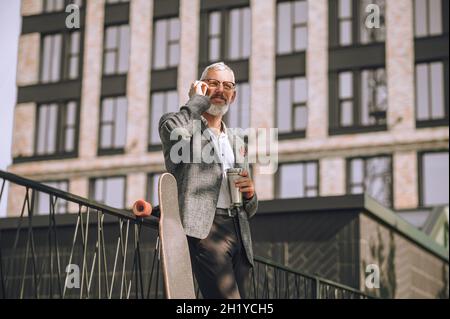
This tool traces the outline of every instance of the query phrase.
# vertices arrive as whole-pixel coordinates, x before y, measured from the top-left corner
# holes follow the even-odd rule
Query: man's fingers
[[[246,187],[238,189],[241,191],[239,192],[248,192],[253,191],[253,188],[251,187]]]
[[[239,174],[244,177],[248,176],[248,171],[246,170],[244,170]]]

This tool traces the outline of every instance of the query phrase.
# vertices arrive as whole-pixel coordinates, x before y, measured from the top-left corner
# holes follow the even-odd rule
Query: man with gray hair
[[[189,93],[190,100],[177,112],[164,114],[159,122],[159,131],[162,142],[166,168],[177,180],[181,218],[188,241],[193,271],[204,298],[245,298],[251,270],[253,266],[253,254],[249,223],[249,219],[256,213],[258,203],[253,182],[250,177],[245,143],[242,137],[234,131],[227,128],[222,119],[237,96],[234,73],[226,64],[219,62],[205,68],[200,80],[192,83]],[[212,144],[214,161],[207,160],[202,156],[201,161],[184,161],[174,160],[174,148],[180,143],[186,147],[191,159],[197,144],[195,135],[201,133],[201,150]],[[232,205],[226,171],[230,168],[242,168],[241,177],[236,181],[235,185],[243,195],[243,204],[240,209],[231,210]],[[244,145],[237,151],[236,145]],[[200,128],[200,133],[196,128]]]

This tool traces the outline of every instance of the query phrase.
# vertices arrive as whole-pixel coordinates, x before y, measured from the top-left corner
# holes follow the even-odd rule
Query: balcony
[[[0,219],[0,298],[16,299],[43,298],[156,299],[165,298],[160,258],[161,250],[158,231],[158,217],[137,218],[131,211],[116,209],[36,182],[4,171],[0,171],[0,201],[7,200],[3,196],[6,185],[14,184],[16,190],[20,189],[24,194],[21,200],[21,210],[17,217]],[[369,294],[364,293],[357,289],[316,275],[307,274],[262,257],[255,257],[255,266],[252,272],[251,285],[248,289],[251,298],[262,299],[357,299],[370,298]],[[40,194],[47,194],[49,211],[47,215],[36,215],[36,200]],[[69,203],[68,207],[77,207],[76,211],[69,214],[58,214],[58,208],[61,203]],[[201,299],[201,295],[196,287],[196,296]]]

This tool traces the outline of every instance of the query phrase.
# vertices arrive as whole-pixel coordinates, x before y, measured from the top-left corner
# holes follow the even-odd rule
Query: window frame
[[[56,159],[62,159],[76,157],[78,156],[80,124],[80,117],[81,109],[80,100],[74,99],[69,100],[63,100],[51,101],[37,104],[36,107],[35,126],[34,133],[33,154],[29,159],[33,161],[37,160]],[[52,104],[56,104],[57,106],[55,141],[55,152],[50,154],[46,153],[42,154],[38,154],[39,132],[40,127],[39,122],[40,119],[39,114],[39,109],[45,105],[49,105]],[[67,152],[60,149],[65,148],[65,141],[67,125],[65,118],[67,104],[74,101],[76,104],[74,132],[74,144],[73,151]],[[46,137],[47,135],[47,129],[46,131]]]
[[[382,131],[387,131],[388,129],[387,125],[388,109],[385,112],[385,123],[377,123],[373,125],[363,125],[361,120],[362,108],[362,75],[363,71],[375,71],[382,68],[386,74],[386,88],[388,88],[387,70],[384,65],[379,65],[381,66],[358,68],[352,68],[339,70],[330,72],[329,91],[329,127],[328,131],[330,136],[332,135],[349,134],[364,133]],[[353,95],[352,102],[353,100],[353,126],[341,126],[340,120],[341,112],[340,114],[339,75],[340,74],[345,72],[351,72],[353,81],[352,85]],[[389,101],[386,102],[389,106]]]
[[[281,178],[281,167],[284,165],[301,164],[303,169],[305,173],[306,171],[307,164],[315,164],[316,168],[316,189],[317,196],[312,196],[294,197],[292,198],[313,198],[320,197],[320,160],[312,160],[292,161],[288,161],[279,163],[279,167],[277,171],[274,175],[274,199],[291,199],[292,197],[286,198],[281,196],[281,187],[282,183]],[[306,185],[306,174],[303,175],[304,180],[303,191],[306,196],[308,189]]]
[[[102,62],[102,69],[101,74],[103,78],[114,77],[126,76],[129,72],[130,67],[131,49],[131,34],[132,36],[131,27],[129,21],[125,22],[121,22],[114,24],[110,24],[104,25],[103,32]],[[115,59],[114,72],[110,73],[105,73],[106,63],[106,54],[112,50],[106,48],[107,35],[106,34],[108,28],[117,28],[117,34],[116,36],[117,46],[115,49],[116,56]],[[129,42],[128,63],[126,72],[119,71],[120,49],[121,42],[120,41],[121,28],[127,25],[129,32]],[[111,5],[120,5],[124,4],[123,2],[119,2]],[[124,3],[127,4],[127,2]]]
[[[149,111],[148,116],[149,120],[148,123],[147,144],[147,150],[150,152],[157,151],[161,151],[162,149],[162,143],[154,144],[151,143],[152,119],[152,102],[153,96],[154,94],[163,93],[164,97],[163,114],[167,113],[167,94],[170,92],[175,92],[178,99],[178,92],[176,88],[172,88],[174,89],[160,90],[153,90],[150,92],[149,99]],[[179,100],[177,104],[180,104]],[[158,118],[158,122],[159,124],[159,120]]]
[[[307,37],[306,47],[307,48],[299,50],[295,49],[295,43],[296,45],[295,36],[295,32],[296,28],[306,27],[307,36],[309,35],[309,27],[308,29],[309,21],[309,5],[308,0],[277,0],[276,4],[275,33],[276,37],[280,36],[279,35],[279,20],[278,22],[279,14],[279,5],[283,3],[290,3],[291,9],[291,33],[292,31],[290,42],[292,50],[289,52],[283,53],[279,53],[278,40],[275,45],[277,47],[275,48],[276,56],[282,57],[285,56],[294,55],[300,53],[305,53],[308,48],[308,39]],[[297,24],[295,22],[295,12],[293,8],[296,2],[305,2],[308,9],[307,14],[306,22]]]
[[[125,142],[123,147],[115,147],[103,148],[101,147],[102,129],[102,120],[104,111],[103,106],[104,100],[109,99],[113,99],[114,103],[114,108],[115,114],[113,114],[114,119],[113,124],[113,129],[112,131],[114,135],[115,123],[116,119],[115,118],[117,111],[116,102],[118,98],[125,98],[127,105],[127,120],[128,118],[128,110],[129,112],[128,97],[125,95],[111,95],[107,96],[102,96],[100,100],[100,105],[98,125],[97,146],[97,156],[109,155],[113,155],[124,154],[127,144],[128,122],[126,119],[125,136]],[[114,141],[111,142],[114,144]]]
[[[424,190],[425,192],[424,185],[423,175],[424,173],[423,167],[424,161],[423,157],[427,154],[438,153],[449,153],[449,149],[445,149],[439,148],[441,149],[435,149],[418,151],[417,154],[417,166],[418,176],[417,180],[418,184],[418,209],[430,210],[434,208],[436,206],[425,206],[424,203]]]
[[[127,184],[127,175],[123,175],[117,174],[119,175],[113,175],[101,176],[93,177],[89,178],[89,199],[95,201],[104,205],[109,206],[108,204],[100,201],[96,201],[95,198],[95,183],[97,180],[101,180],[106,181],[104,180],[115,178],[119,178],[123,179],[124,183],[123,200],[124,207],[122,208],[115,208],[118,209],[126,209],[126,204]],[[102,192],[105,192],[104,188]]]
[[[166,41],[164,45],[166,46],[166,54],[165,58],[166,60],[166,64],[164,67],[160,67],[156,68],[155,66],[156,50],[156,32],[153,32],[152,37],[152,43],[151,72],[155,71],[159,72],[172,69],[177,69],[180,63],[181,53],[181,21],[179,15],[170,15],[162,17],[154,17],[152,23],[152,30],[155,31],[156,29],[156,23],[160,21],[166,21],[166,25],[167,35]],[[179,24],[179,36],[178,40],[169,40],[170,28],[170,23],[172,19],[177,19]],[[176,65],[170,65],[169,60],[170,62],[170,46],[174,43],[178,44],[179,48],[179,52],[178,61]]]
[[[360,0],[351,0],[351,11],[352,15],[351,18],[344,18],[351,21],[351,32],[352,40],[351,44],[345,45],[341,45],[340,32],[340,21],[342,20],[339,16],[339,0],[328,0],[328,20],[329,36],[328,45],[330,50],[343,49],[351,49],[374,45],[385,45],[387,32],[386,23],[384,22],[385,41],[375,41],[364,43],[361,40],[360,24],[362,20],[361,11],[361,5]],[[385,21],[386,12],[381,14],[384,21]],[[387,0],[384,0],[386,5]]]
[[[394,182],[393,159],[393,154],[383,153],[382,154],[370,155],[365,155],[348,157],[344,160],[346,160],[346,195],[354,195],[350,192],[353,185],[352,180],[353,175],[352,174],[351,164],[352,160],[358,159],[362,160],[364,165],[363,170],[364,168],[363,175],[364,173],[362,186],[363,188],[363,192],[358,194],[366,194],[370,196],[375,200],[381,205],[384,205],[378,202],[378,200],[372,197],[367,191],[365,183],[367,176],[367,161],[371,159],[378,158],[382,158],[386,157],[389,159],[390,163],[389,167],[390,171],[390,186],[389,191],[390,195],[389,199],[391,204],[391,206],[387,208],[394,208]]]
[[[301,130],[295,130],[295,108],[304,104],[307,110],[307,113],[309,117],[308,98],[308,77],[304,74],[299,75],[289,76],[276,77],[275,82],[275,96],[274,115],[275,113],[274,120],[277,126],[278,124],[279,113],[278,110],[278,80],[289,80],[291,87],[291,96],[294,91],[294,82],[296,78],[304,78],[307,86],[306,91],[307,98],[305,103],[295,103],[293,97],[290,100],[291,103],[290,108],[290,113],[291,125],[292,131],[288,132],[279,133],[279,139],[282,140],[298,138],[306,138],[306,133],[308,129],[308,119],[307,117],[305,129]]]
[[[74,81],[81,81],[83,76],[83,66],[84,44],[84,29],[80,28],[69,31],[65,30],[59,30],[61,31],[40,33],[39,65],[38,84],[40,85],[44,85]],[[43,82],[44,64],[44,41],[47,36],[55,36],[57,35],[61,35],[61,50],[59,64],[59,79],[55,81],[51,80]],[[73,56],[71,52],[71,38],[72,34],[78,32],[79,34],[78,66],[77,73],[77,77],[70,79],[70,58]],[[53,52],[51,52],[51,60],[53,60]],[[54,46],[52,42],[52,50]],[[51,65],[50,70],[53,69]]]
[[[59,180],[50,180],[40,181],[40,183],[44,184],[47,186],[55,188],[65,192],[69,192],[70,182],[68,179],[61,179]],[[68,207],[69,209],[69,201],[60,198],[56,196],[57,201],[54,203],[55,207],[54,214],[57,215],[68,214],[69,212]],[[50,202],[50,195],[46,193],[39,191],[35,191],[36,193],[33,211],[35,215],[42,216],[46,216],[51,215],[50,213],[51,209],[49,204],[49,210],[48,214],[44,214],[39,211],[40,197],[41,194],[44,194],[48,196]],[[57,202],[60,201],[64,201],[64,210],[66,211],[61,213],[57,212],[57,207],[60,203]],[[65,182],[66,186],[66,190],[63,190],[59,187],[58,187],[51,185],[47,185],[51,183],[53,184],[56,183],[60,184]]]
[[[446,59],[431,59],[420,61],[416,60],[414,66],[414,108],[415,122],[416,128],[421,128],[443,126],[449,126],[449,62],[448,58]],[[417,82],[417,65],[422,64],[427,64],[427,73],[430,80],[430,72],[429,68],[431,63],[442,63],[443,69],[443,104],[444,117],[440,118],[433,119],[419,120],[417,116],[419,104],[418,105]],[[428,90],[431,84],[428,80]],[[429,103],[430,101],[430,95],[429,97]],[[430,109],[431,105],[428,106]]]

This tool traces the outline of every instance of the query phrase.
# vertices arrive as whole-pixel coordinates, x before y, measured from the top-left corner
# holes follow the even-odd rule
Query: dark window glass
[[[103,74],[107,75],[116,74],[122,74],[127,72],[129,65],[130,43],[130,32],[129,25],[122,25],[120,26],[113,26],[107,27],[105,31],[104,48],[104,65]]]
[[[305,131],[307,126],[307,118],[308,114],[307,107],[307,100],[308,96],[307,89],[307,82],[304,76],[281,79],[277,80],[277,126],[280,133],[287,133],[295,131]]]
[[[162,173],[152,173],[148,175],[148,190],[147,194],[148,194],[147,200],[151,203],[153,207],[157,205],[159,205],[158,188],[159,177],[160,177]]]
[[[416,119],[419,121],[441,119],[448,117],[445,110],[444,81],[444,67],[442,62],[433,62],[431,63],[422,63],[416,65]]]
[[[339,127],[347,127],[370,126],[386,124],[387,100],[387,91],[386,74],[385,69],[381,69],[354,71],[346,71],[338,73],[338,101]],[[359,92],[354,92],[356,88]]]
[[[83,4],[83,0],[44,0],[43,7],[43,11],[46,12],[51,12],[64,11],[67,5],[72,4],[78,5],[80,8]]]
[[[126,142],[127,120],[127,101],[125,97],[115,97],[111,98],[103,98],[102,105],[100,123],[100,139],[99,148],[104,150],[107,149],[120,149],[124,148]]]
[[[230,105],[229,109],[226,115],[226,123],[228,127],[233,128],[240,128],[245,129],[250,127],[250,88],[249,83],[245,82],[246,83],[237,83],[236,88],[237,95],[234,103]]]
[[[42,83],[56,82],[62,80],[66,80],[77,79],[79,76],[80,62],[79,64],[80,54],[81,37],[79,31],[74,31],[74,32],[62,34],[55,34],[43,35],[42,41],[40,81]]]
[[[50,203],[50,197],[48,194],[41,192],[37,192],[35,204],[35,209],[34,213],[40,215],[46,215],[50,214],[50,206],[55,214],[62,214],[67,213],[67,209],[68,205],[67,201],[60,198],[52,197],[52,203]],[[48,182],[42,182],[42,184],[61,190],[67,192],[68,190],[68,181],[50,181]]]
[[[169,19],[161,19],[154,22],[154,39],[153,46],[154,50],[153,65],[153,69],[163,69],[171,67],[175,67],[179,64],[180,52],[180,47],[179,43],[180,37],[180,24],[178,18],[173,18]]]
[[[431,152],[422,154],[421,181],[422,186],[420,184],[422,206],[449,205],[449,152]]]
[[[108,4],[123,3],[129,2],[131,0],[106,0],[107,5]]]
[[[162,115],[169,112],[174,112],[179,109],[178,100],[178,94],[176,90],[167,91],[155,92],[151,94],[150,117],[150,130],[149,139],[150,145],[162,144],[159,136],[159,126],[158,128],[159,121]]]
[[[100,178],[92,179],[90,185],[90,190],[91,198],[96,201],[115,208],[121,209],[125,208],[125,200],[126,182],[125,177],[108,177],[106,178]]]
[[[278,198],[291,198],[314,197],[318,196],[319,192],[318,177],[318,166],[317,162],[305,162],[303,163],[299,163],[281,164],[278,173],[278,180],[279,184],[278,189]]]
[[[442,8],[442,0],[414,0],[414,21],[415,37],[423,37],[439,35],[443,33]]]
[[[373,198],[386,207],[392,207],[392,172],[391,157],[387,156],[379,156],[381,157],[359,158],[349,159],[349,168],[348,193],[353,194],[366,193]]]
[[[59,155],[76,152],[76,145],[78,122],[78,104],[74,101],[70,101],[63,103],[52,103],[39,105],[38,109],[36,135],[35,155]]]
[[[277,4],[277,54],[287,54],[306,50],[307,46],[307,26],[308,12],[307,1],[291,1],[287,2],[282,2]]]
[[[346,46],[353,45],[358,43],[365,44],[385,41],[385,6],[385,0],[337,0],[338,35],[337,33],[338,39],[337,43],[341,46]],[[379,10],[379,27],[372,25],[375,21],[374,17],[375,11],[368,5],[376,5]]]
[[[207,56],[210,63],[224,59],[229,60],[235,60],[248,59],[250,55],[251,45],[251,13],[250,8],[245,7],[243,8],[237,8],[226,11],[215,11],[209,12],[207,21],[208,29],[207,33],[208,39],[208,52]],[[226,27],[223,21],[224,17],[227,22]],[[229,35],[226,37],[222,36],[225,34]]]

